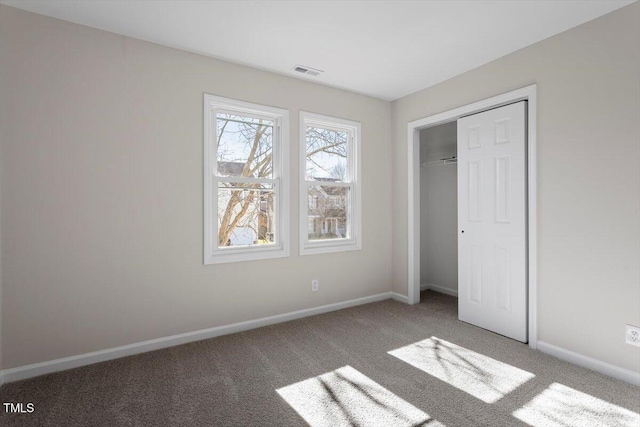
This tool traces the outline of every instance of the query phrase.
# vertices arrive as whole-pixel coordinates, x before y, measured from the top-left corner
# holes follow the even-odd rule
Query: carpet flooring
[[[457,320],[457,299],[426,290],[419,305],[411,306],[389,300],[70,370],[5,385],[0,389],[1,402],[32,402],[36,411],[24,414],[0,413],[0,424],[4,426],[282,426],[516,426],[640,426],[640,388],[531,350],[528,346]]]

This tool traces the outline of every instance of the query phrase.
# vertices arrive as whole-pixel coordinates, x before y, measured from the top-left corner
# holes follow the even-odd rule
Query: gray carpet
[[[530,425],[639,426],[640,388],[539,353],[520,343],[458,321],[455,298],[427,291],[421,304],[412,307],[390,300],[130,357],[4,385],[0,390],[1,402],[34,402],[34,414],[0,414],[0,424],[8,426],[166,426],[367,426],[371,425],[406,426],[507,426]]]

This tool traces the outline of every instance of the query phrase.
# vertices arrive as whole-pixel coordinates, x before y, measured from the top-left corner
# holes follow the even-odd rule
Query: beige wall
[[[392,103],[392,122],[394,150],[393,207],[393,290],[406,295],[407,291],[407,122],[414,120],[534,83],[538,83],[538,323],[540,340],[631,370],[640,371],[640,349],[624,344],[625,324],[640,324],[640,5],[636,3],[514,53],[435,86],[406,97]]]
[[[391,282],[391,184],[390,103],[379,100],[164,47],[1,6],[0,11],[0,56],[2,63],[0,108],[2,149],[2,250],[4,369],[156,338],[387,292]],[[291,117],[291,142],[297,142],[299,109],[362,122],[363,249],[357,252],[298,257],[297,182],[291,182],[292,256],[286,259],[203,266],[202,137],[202,109],[204,92],[289,109]],[[291,177],[297,177],[297,147],[292,145]],[[320,279],[320,291],[312,294],[310,280]]]

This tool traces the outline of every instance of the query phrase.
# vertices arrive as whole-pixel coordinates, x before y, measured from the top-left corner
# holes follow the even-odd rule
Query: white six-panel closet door
[[[526,186],[526,128],[525,115],[526,103],[523,101],[459,119],[457,123],[458,177],[458,258],[459,280],[459,319],[464,321],[523,342],[527,342]]]

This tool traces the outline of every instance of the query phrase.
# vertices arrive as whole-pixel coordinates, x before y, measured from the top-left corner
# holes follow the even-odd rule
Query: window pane
[[[306,131],[306,179],[309,181],[346,181],[348,176],[347,164],[348,142],[348,132],[344,131],[339,131],[317,127],[309,126]]]
[[[217,133],[217,176],[235,176],[272,178],[273,165],[272,157],[273,139],[273,121],[223,113],[218,113],[216,117]]]
[[[345,238],[349,238],[348,214],[349,187],[329,186],[310,186],[308,190],[308,237],[310,241]]]
[[[220,182],[218,186],[218,247],[239,246],[250,246],[271,244],[275,243],[275,195],[273,185],[269,184],[255,184]]]

